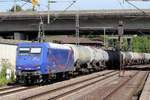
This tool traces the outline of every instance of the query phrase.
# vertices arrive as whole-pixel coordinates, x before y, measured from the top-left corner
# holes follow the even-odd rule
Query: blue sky
[[[109,9],[135,9],[127,3],[123,3],[123,0],[77,0],[77,2],[68,10],[92,10]],[[60,3],[51,4],[51,10],[63,10],[67,7],[69,6],[70,2],[58,2]],[[13,2],[0,2],[0,12],[5,12],[13,6]],[[144,2],[138,1],[140,2],[132,2],[133,4],[142,9],[150,9],[150,1],[148,2]],[[48,0],[39,0],[40,6],[41,4],[40,10],[47,10],[47,4]],[[24,4],[23,9],[28,9],[32,8],[32,4],[29,3],[25,5]],[[17,2],[18,5],[22,5],[25,3],[23,2]],[[14,1],[12,0],[0,0],[1,1]],[[66,0],[56,0],[59,1],[66,1]],[[68,0],[67,1],[71,1],[72,0]]]

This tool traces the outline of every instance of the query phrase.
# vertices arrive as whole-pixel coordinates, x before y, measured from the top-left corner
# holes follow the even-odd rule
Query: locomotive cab
[[[52,76],[53,75],[59,73],[63,73],[71,71],[74,69],[74,65],[73,52],[71,48],[67,46],[58,44],[50,43],[20,43],[18,46],[17,50],[16,67],[16,72],[17,80],[19,80],[19,82],[27,83],[40,83],[44,81],[44,80],[49,81],[49,80]]]
[[[35,48],[31,47],[20,47],[18,51],[17,65],[16,69],[17,68],[18,71],[19,69],[26,70],[39,70],[40,68],[41,62],[41,58],[42,48],[40,47],[33,47]]]
[[[30,80],[30,78],[33,79],[33,78],[35,79],[39,79],[40,75],[41,76],[42,71],[41,69],[43,65],[44,67],[44,61],[43,63],[44,55],[43,53],[44,47],[43,45],[39,43],[38,45],[34,43],[31,44],[30,42],[30,46],[28,43],[21,43],[23,44],[19,44],[17,50],[16,66],[16,75],[18,80],[20,80],[20,79],[24,81],[25,80]]]

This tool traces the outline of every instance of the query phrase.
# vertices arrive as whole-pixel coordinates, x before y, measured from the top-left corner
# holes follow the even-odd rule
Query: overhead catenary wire
[[[150,13],[148,13],[138,7],[132,3],[128,1],[132,1],[130,0],[123,0],[131,6],[138,10],[138,11],[142,13],[138,15],[142,16],[140,17],[138,17],[138,16],[132,19],[128,20],[128,22],[134,21],[140,19],[144,17],[150,17]],[[134,1],[142,1],[140,0],[131,0]]]
[[[52,0],[52,1],[49,2],[52,3],[60,3],[71,2],[73,3],[69,4],[70,5],[66,7],[63,11],[66,11],[74,5],[77,1],[78,0],[63,0],[65,1],[55,0],[57,1]],[[27,2],[23,4],[23,6],[28,3],[32,3],[32,0],[16,0],[15,2]],[[15,1],[13,0],[0,0],[0,2],[6,2],[6,3],[10,2],[14,2]],[[42,6],[46,8],[49,6],[42,4],[39,5]]]
[[[0,2],[14,2],[14,0],[0,0]],[[30,0],[16,0],[16,2],[21,2],[22,1],[26,2]]]
[[[78,0],[74,0],[68,7],[66,7],[64,11],[66,11],[74,5],[77,1]]]
[[[116,0],[122,8],[124,8],[121,2],[119,1],[121,0]]]
[[[64,13],[74,5],[78,0],[73,0],[72,3],[63,10],[62,13]],[[57,20],[59,16],[57,15],[55,15],[55,17],[52,22],[56,21]]]
[[[145,11],[139,8],[138,7],[127,0],[125,0],[126,2],[135,8],[140,11],[145,15],[146,15]]]

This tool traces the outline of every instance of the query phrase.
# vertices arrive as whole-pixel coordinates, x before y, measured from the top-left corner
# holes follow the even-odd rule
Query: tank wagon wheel
[[[103,70],[103,66],[101,61],[97,62],[96,65],[97,71]]]
[[[105,61],[103,59],[102,64],[102,70],[108,67],[105,66],[107,66]]]
[[[101,61],[99,62],[100,66],[100,70],[104,70],[106,66],[105,65],[105,61]]]
[[[80,61],[78,59],[75,65],[77,69],[80,69],[81,68]]]
[[[90,65],[94,67],[94,69],[93,67],[91,71],[90,69],[91,73],[93,69],[96,73],[98,67],[95,60],[93,60]]]
[[[75,64],[75,68],[76,68],[74,72],[74,73],[75,78],[78,74],[82,74],[80,61],[78,59]]]
[[[101,69],[99,70],[103,70],[108,67],[107,66],[107,65],[105,61],[101,61]]]

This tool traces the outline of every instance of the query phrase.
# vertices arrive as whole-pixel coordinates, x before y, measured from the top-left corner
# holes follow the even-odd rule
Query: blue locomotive
[[[17,80],[21,80],[25,82],[26,83],[31,83],[45,81],[49,81],[51,76],[53,76],[57,73],[60,73],[72,71],[74,67],[74,53],[72,49],[68,46],[58,44],[50,43],[22,43],[20,44],[19,44],[17,49],[16,66],[16,72]]]

